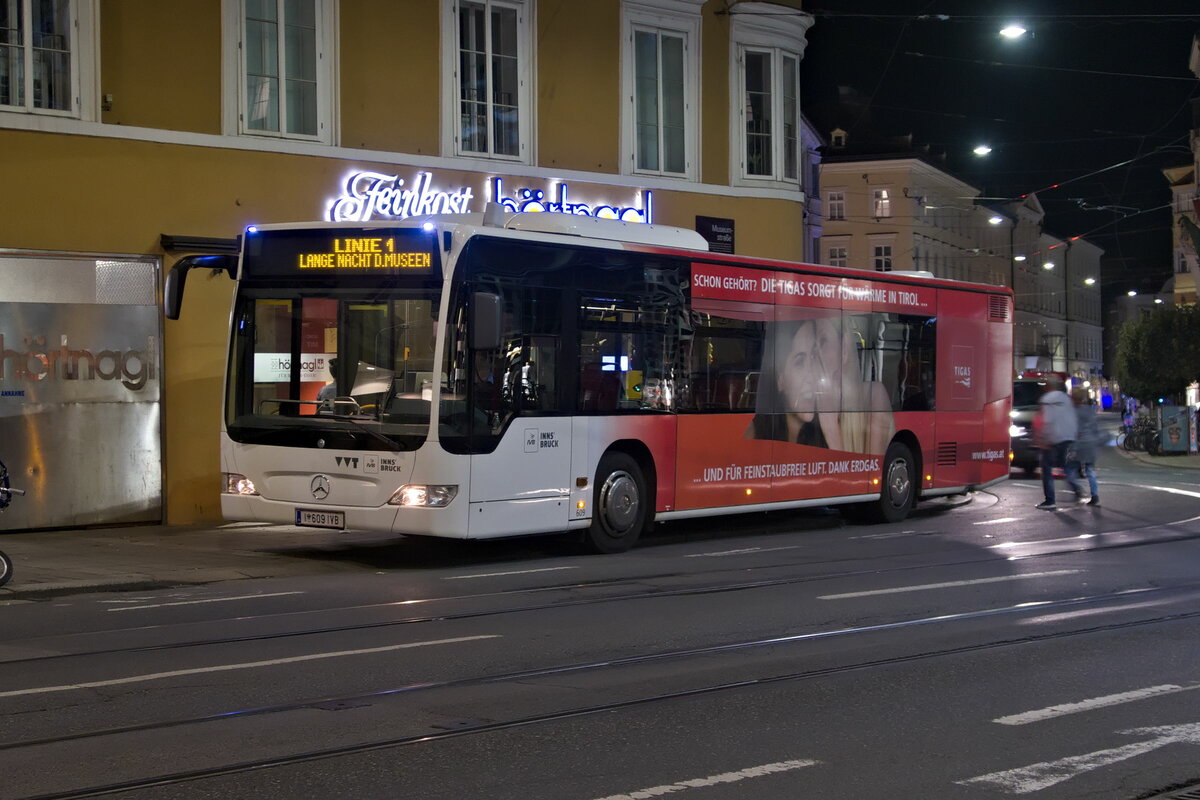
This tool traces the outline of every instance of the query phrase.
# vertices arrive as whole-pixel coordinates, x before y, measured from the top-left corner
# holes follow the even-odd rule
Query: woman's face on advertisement
[[[801,324],[790,338],[782,341],[779,351],[782,357],[779,367],[778,378],[778,387],[785,400],[786,411],[799,414],[806,420],[810,419],[816,410],[814,394],[817,368],[814,352],[816,337],[813,322],[807,321]]]
[[[815,353],[817,361],[816,367],[820,370],[821,386],[819,390],[829,392],[835,391],[841,379],[843,352],[839,324],[834,318],[824,318],[815,322]]]

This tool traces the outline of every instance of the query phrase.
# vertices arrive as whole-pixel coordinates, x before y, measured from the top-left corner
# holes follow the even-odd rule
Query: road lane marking
[[[725,556],[763,553],[794,549],[798,549],[802,545],[792,545],[767,548],[758,547],[754,547],[723,551],[717,551],[684,555],[685,558],[698,557],[721,557]]]
[[[904,537],[912,534],[905,532],[894,532],[890,533],[865,535],[849,537],[851,539],[859,539],[880,540]]]
[[[1015,794],[1027,794],[1045,789],[1091,770],[1113,764],[1149,752],[1169,744],[1180,743],[1200,744],[1200,723],[1187,723],[1182,725],[1162,726],[1120,731],[1122,735],[1151,735],[1157,737],[1146,741],[1047,762],[1043,762],[1015,769],[997,772],[956,782],[961,785],[984,784]]]
[[[1023,725],[1096,709],[1107,707],[1173,693],[1198,689],[1200,685],[1196,685],[1185,687],[1173,684],[1166,684],[1069,703],[1056,705],[1046,708],[998,718],[991,721],[1005,725]]]
[[[175,677],[264,667],[341,657],[372,654],[426,646],[502,638],[498,635],[477,635],[473,636],[451,638],[345,651],[336,651],[275,659],[169,671],[97,681],[5,691],[0,691],[0,698],[31,695],[130,684]]]
[[[1200,498],[1200,492],[1179,489],[1171,487],[1146,485],[1130,484],[1135,488],[1159,491],[1196,498]]]
[[[959,587],[1000,582],[1067,575],[1079,573],[1083,570],[1070,569],[985,578],[970,580],[964,580],[863,591],[819,596],[818,599],[827,600],[846,599],[889,594]]]
[[[510,571],[489,573],[469,574],[443,577],[443,580],[462,580],[491,577],[506,576],[537,573],[564,570],[571,570],[579,568],[574,566],[561,566],[559,567],[552,567]]]
[[[1010,517],[1005,517],[1003,518],[974,522],[973,525],[991,525],[1019,521],[1020,518]]]
[[[290,591],[273,593],[191,600],[183,601],[175,601],[153,604],[107,608],[108,612],[117,612],[173,606],[177,606],[254,599],[292,595],[303,594],[303,591]]]
[[[694,788],[705,788],[721,784],[735,783],[747,779],[794,770],[819,764],[819,761],[804,759],[772,763],[748,768],[734,772],[723,773],[702,778],[684,780],[671,784],[647,788],[624,794],[610,795],[599,800],[646,800],[670,793],[684,791]]]

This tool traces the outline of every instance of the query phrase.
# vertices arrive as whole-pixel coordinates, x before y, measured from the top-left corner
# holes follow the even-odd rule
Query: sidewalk
[[[1169,468],[1195,469],[1200,470],[1200,454],[1188,454],[1152,456],[1145,452],[1139,451],[1128,451],[1115,446],[1111,448],[1116,452],[1128,458],[1152,465]]]
[[[0,606],[6,601],[41,598],[92,591],[134,590],[193,585],[245,579],[321,575],[344,572],[378,571],[376,567],[356,559],[338,557],[341,551],[397,541],[393,535],[302,530],[290,527],[235,523],[207,527],[189,527],[154,525],[8,533],[0,532],[0,547],[14,562],[13,579],[0,589]]]

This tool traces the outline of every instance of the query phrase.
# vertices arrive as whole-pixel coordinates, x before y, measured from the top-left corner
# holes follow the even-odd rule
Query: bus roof
[[[485,212],[415,216],[400,220],[386,220],[266,224],[256,227],[261,230],[273,230],[307,228],[321,229],[340,228],[363,230],[376,228],[421,227],[428,225],[463,228],[464,235],[485,234],[492,230],[561,235],[608,242],[611,246],[624,244],[638,250],[673,251],[695,258],[702,252],[705,260],[822,274],[863,280],[865,269],[812,264],[759,257],[709,252],[707,241],[697,232],[681,227],[607,219],[553,212],[510,212],[498,203],[488,203]],[[947,287],[1012,295],[1012,289],[1006,286],[971,282],[942,278],[924,270],[896,270],[869,273],[872,279],[908,283],[940,284]]]

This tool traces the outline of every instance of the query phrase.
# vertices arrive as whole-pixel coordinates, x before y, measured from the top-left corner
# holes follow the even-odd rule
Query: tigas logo
[[[49,380],[117,380],[129,390],[141,390],[148,381],[157,378],[157,344],[155,336],[147,337],[145,350],[132,349],[123,351],[105,350],[94,352],[88,349],[70,349],[65,334],[58,349],[46,350],[46,336],[23,339],[23,351],[6,347],[4,336],[0,333],[0,380],[40,381]]]

